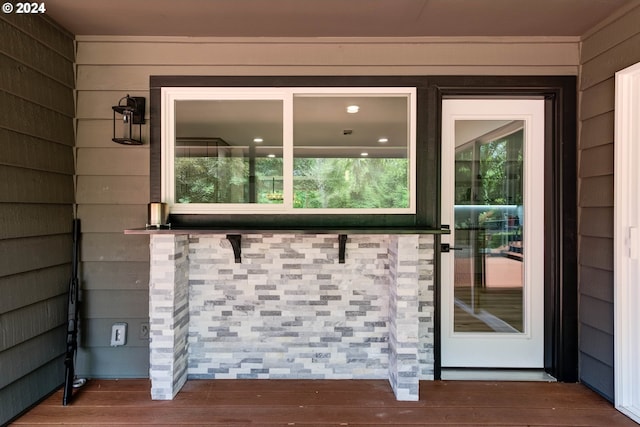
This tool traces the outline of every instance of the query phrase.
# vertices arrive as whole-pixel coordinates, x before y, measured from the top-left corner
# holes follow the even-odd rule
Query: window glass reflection
[[[177,203],[225,203],[282,204],[283,178],[282,145],[282,100],[207,100],[203,101],[176,101],[175,142],[175,199]]]
[[[331,95],[322,96],[296,95],[294,99],[293,129],[294,133],[294,159],[293,208],[407,208],[409,204],[409,133],[408,96],[383,96],[378,95],[366,96]]]
[[[487,121],[457,120],[456,125],[455,184],[455,247],[460,250],[454,251],[454,293],[455,299],[454,332],[479,332],[518,333],[524,331],[524,267],[525,255],[523,251],[524,201],[523,192],[524,160],[523,121]]]

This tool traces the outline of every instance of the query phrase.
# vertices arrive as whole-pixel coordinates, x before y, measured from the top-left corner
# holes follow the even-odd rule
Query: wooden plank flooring
[[[75,393],[73,404],[62,407],[62,392],[58,391],[15,421],[14,426],[72,425],[83,426],[310,426],[523,426],[638,426],[594,392],[579,384],[531,382],[431,381],[421,382],[421,399],[417,402],[397,402],[386,380],[190,380],[173,401],[151,401],[149,380],[93,380]]]

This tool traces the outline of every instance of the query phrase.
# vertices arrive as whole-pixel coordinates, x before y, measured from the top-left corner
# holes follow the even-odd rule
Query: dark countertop
[[[345,234],[382,234],[397,235],[420,234],[450,234],[450,229],[444,229],[413,228],[407,227],[365,227],[359,228],[355,227],[349,228],[308,228],[300,227],[286,228],[282,227],[276,228],[234,228],[226,227],[224,228],[148,228],[130,229],[124,230],[124,234],[139,235],[151,235],[166,234],[171,235],[182,234],[334,234],[338,235]]]

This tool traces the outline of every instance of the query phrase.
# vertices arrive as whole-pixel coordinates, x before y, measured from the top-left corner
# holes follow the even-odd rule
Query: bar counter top
[[[441,229],[434,229],[414,227],[351,227],[347,228],[305,227],[297,227],[287,228],[283,227],[273,228],[245,228],[217,227],[207,228],[167,228],[163,227],[159,228],[153,227],[151,228],[127,229],[123,233],[133,235],[149,235],[166,234],[170,235],[199,234],[335,234],[339,235],[360,234],[383,234],[396,235],[419,234],[450,234],[450,230],[445,228]]]

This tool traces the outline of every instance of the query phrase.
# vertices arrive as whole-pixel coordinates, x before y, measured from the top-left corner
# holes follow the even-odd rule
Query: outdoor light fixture
[[[129,145],[141,145],[142,141],[141,137],[142,131],[142,126],[145,122],[144,116],[145,112],[145,97],[130,97],[128,94],[119,100],[118,105],[112,107],[113,111],[113,136],[112,141],[120,144]],[[135,138],[133,125],[138,125],[137,139]],[[117,126],[117,122],[121,124]],[[118,131],[116,130],[118,126]]]

